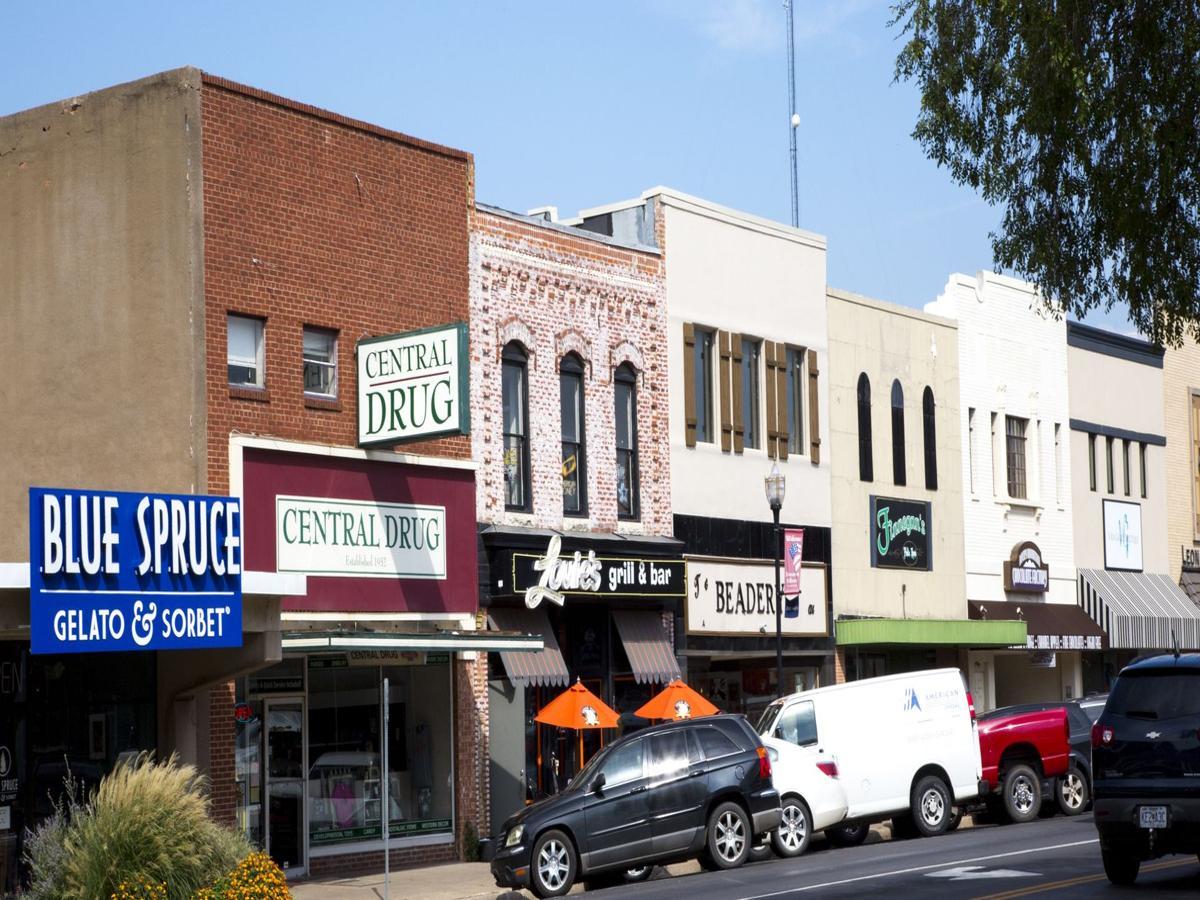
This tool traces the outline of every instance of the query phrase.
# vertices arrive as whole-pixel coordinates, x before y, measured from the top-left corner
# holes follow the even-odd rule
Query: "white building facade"
[[[1046,310],[1033,285],[984,271],[975,276],[952,274],[941,296],[925,310],[958,322],[959,382],[959,424],[963,456],[962,481],[966,597],[971,618],[1026,621],[1028,634],[1026,648],[968,650],[968,679],[978,709],[988,709],[1020,702],[1049,701],[1082,695],[1080,647],[1096,634],[1077,605],[1072,510],[1070,421],[1066,324]]]

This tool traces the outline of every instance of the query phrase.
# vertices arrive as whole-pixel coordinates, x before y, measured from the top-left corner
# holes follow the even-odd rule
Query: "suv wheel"
[[[1076,816],[1084,812],[1089,800],[1089,790],[1086,778],[1078,766],[1072,765],[1065,774],[1056,780],[1056,798],[1060,810],[1067,816]]]
[[[910,799],[913,823],[918,833],[923,837],[935,836],[945,832],[949,824],[952,802],[949,791],[945,783],[940,777],[931,775],[923,778],[914,787]]]
[[[1010,768],[1004,777],[1002,788],[1004,809],[1009,818],[1015,823],[1025,823],[1037,818],[1041,805],[1041,786],[1039,776],[1029,765],[1019,764]]]
[[[653,864],[648,864],[643,866],[633,867],[625,869],[622,873],[622,880],[626,883],[633,883],[642,882],[648,880],[652,874],[655,868]]]
[[[780,826],[771,833],[771,843],[777,855],[787,858],[797,857],[803,854],[807,848],[811,839],[812,825],[811,815],[805,802],[796,796],[786,796],[782,802],[782,820]]]
[[[576,863],[574,849],[570,841],[562,831],[550,830],[539,836],[533,847],[530,871],[530,884],[532,892],[539,898],[557,897],[567,894],[573,884],[576,872]]]
[[[1140,867],[1140,860],[1135,856],[1117,853],[1113,851],[1102,850],[1102,860],[1105,873],[1111,883],[1118,885],[1129,885],[1134,883],[1138,875]]]
[[[844,847],[858,846],[865,841],[870,832],[870,824],[865,822],[838,826],[826,830],[826,835],[835,846]]]
[[[719,869],[728,869],[740,867],[749,856],[751,839],[749,818],[745,812],[737,803],[725,802],[717,806],[709,818],[707,830],[707,849],[709,858]]]

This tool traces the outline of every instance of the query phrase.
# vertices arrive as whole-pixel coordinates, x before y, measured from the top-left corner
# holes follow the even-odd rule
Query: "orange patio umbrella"
[[[545,724],[578,730],[579,736],[580,767],[583,765],[583,730],[588,729],[614,728],[618,725],[619,715],[582,684],[578,678],[574,684],[544,707],[535,717],[535,721]]]
[[[637,716],[649,719],[685,719],[712,715],[720,711],[712,703],[679,679],[675,679],[654,697],[636,711]]]

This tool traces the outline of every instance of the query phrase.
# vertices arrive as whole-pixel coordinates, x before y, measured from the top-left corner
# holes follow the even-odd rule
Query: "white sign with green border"
[[[276,497],[277,571],[332,576],[431,579],[446,579],[445,508],[440,506],[388,503],[280,495]]]
[[[469,359],[467,326],[463,322],[392,335],[361,339],[357,345],[358,446],[387,445],[444,435],[469,433],[468,372]]]

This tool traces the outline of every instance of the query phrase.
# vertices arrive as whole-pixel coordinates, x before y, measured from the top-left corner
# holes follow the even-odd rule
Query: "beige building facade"
[[[845,677],[851,679],[958,663],[961,647],[1024,639],[1015,623],[970,622],[968,616],[964,565],[958,327],[952,320],[830,288],[826,293],[829,334],[829,412],[832,471],[832,593],[839,657]]]
[[[1166,552],[1169,576],[1179,583],[1195,603],[1200,603],[1200,346],[1189,339],[1181,347],[1165,349],[1162,376],[1163,420],[1166,443],[1164,450],[1166,510]]]

